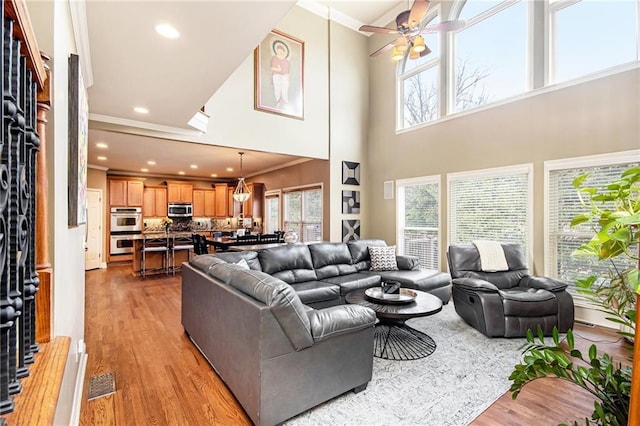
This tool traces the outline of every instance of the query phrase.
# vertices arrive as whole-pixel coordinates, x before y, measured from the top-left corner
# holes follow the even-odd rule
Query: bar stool
[[[176,236],[174,235],[172,239],[171,246],[171,269],[174,276],[177,268],[175,264],[175,251],[188,250],[187,261],[190,260],[191,251],[195,248],[194,247],[191,237],[183,236]]]
[[[156,271],[161,271],[168,274],[169,251],[168,236],[163,237],[146,235],[143,237],[142,258],[141,269],[143,278],[145,278],[147,272]],[[147,253],[163,253],[162,264],[161,268],[146,269],[146,257]]]

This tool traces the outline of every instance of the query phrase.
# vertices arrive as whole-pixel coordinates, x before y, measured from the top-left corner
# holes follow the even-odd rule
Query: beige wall
[[[542,92],[537,95],[400,134],[395,134],[395,68],[385,57],[371,60],[371,101],[369,166],[372,184],[369,195],[376,208],[372,210],[372,223],[378,236],[391,242],[395,240],[395,200],[383,200],[382,189],[383,181],[414,177],[441,175],[442,200],[441,240],[447,242],[447,206],[446,177],[447,173],[529,163],[534,165],[534,271],[543,273],[543,217],[543,161],[635,149],[640,148],[640,69],[635,69],[557,90]],[[442,244],[442,267],[446,269],[444,251],[448,244]]]
[[[327,241],[329,233],[329,221],[324,219],[329,217],[329,189],[330,185],[329,178],[329,161],[323,160],[310,160],[300,164],[267,173],[253,176],[247,178],[247,182],[256,182],[265,184],[265,191],[280,190],[289,188],[317,184],[323,184],[323,239]]]

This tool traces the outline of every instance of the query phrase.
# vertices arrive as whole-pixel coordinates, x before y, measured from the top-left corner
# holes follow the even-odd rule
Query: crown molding
[[[81,71],[85,88],[90,88],[93,84],[93,77],[91,61],[88,26],[87,22],[86,5],[85,0],[75,0],[69,2],[70,11],[76,49],[80,59]]]
[[[107,167],[91,164],[87,164],[87,168],[92,169],[94,169],[103,171],[107,171],[110,169]]]
[[[168,126],[134,120],[99,114],[90,113],[89,116],[90,121],[98,122],[127,127],[129,128],[140,129],[187,136],[201,136],[202,132],[188,129]]]

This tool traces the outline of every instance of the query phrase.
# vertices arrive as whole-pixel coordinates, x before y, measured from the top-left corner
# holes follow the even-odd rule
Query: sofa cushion
[[[389,247],[369,247],[369,252],[371,261],[370,268],[371,271],[389,271],[398,270],[395,251],[396,247],[394,245]]]
[[[340,286],[340,294],[343,295],[358,289],[373,287],[380,284],[380,276],[371,274],[361,273],[352,273],[354,274],[342,275],[323,279],[323,281],[338,285]]]
[[[369,270],[370,266],[369,247],[386,247],[387,245],[384,240],[376,239],[367,239],[363,240],[351,241],[347,243],[352,259],[352,263],[356,268],[357,271]]]
[[[246,261],[250,269],[255,270],[261,271],[262,269],[259,261],[257,252],[253,251],[248,251],[234,252],[226,252],[216,253],[211,255],[219,258],[229,263],[238,263],[242,258]]]
[[[351,253],[345,243],[319,243],[308,246],[318,281],[328,277],[333,277],[352,273],[356,272],[355,266],[351,265]]]
[[[261,265],[262,271],[286,282],[290,284],[300,282],[316,280],[316,276],[308,246],[304,244],[290,244],[266,249],[258,252],[258,258]]]
[[[397,265],[399,270],[414,270],[420,268],[419,263],[419,259],[417,256],[405,255],[396,255],[396,259]]]
[[[307,312],[299,297],[290,285],[269,275],[259,271],[247,270],[235,264],[219,264],[210,269],[209,275],[226,283],[232,287],[268,306],[270,310],[295,349],[300,350],[313,345],[313,340],[310,330],[310,324]]]
[[[546,290],[522,287],[516,287],[499,291],[502,299],[504,314],[506,316],[531,317],[540,317],[553,315],[557,315],[558,309],[556,298],[552,293]]]
[[[403,271],[389,271],[369,272],[369,274],[380,276],[382,281],[396,281],[400,283],[401,287],[415,289],[423,291],[430,291],[442,287],[450,286],[451,282],[451,278],[449,274],[435,270],[425,269],[417,269],[419,270]]]
[[[338,285],[320,281],[306,281],[308,282],[303,282],[292,284],[292,287],[298,295],[303,304],[311,304],[330,300],[339,299],[340,295],[340,288]]]

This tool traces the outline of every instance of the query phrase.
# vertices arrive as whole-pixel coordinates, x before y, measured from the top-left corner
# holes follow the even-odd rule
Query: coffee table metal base
[[[432,354],[436,348],[436,343],[430,336],[411,327],[406,325],[403,321],[394,321],[384,320],[376,324],[374,332],[374,356],[385,359],[394,360],[414,360],[426,357]]]

